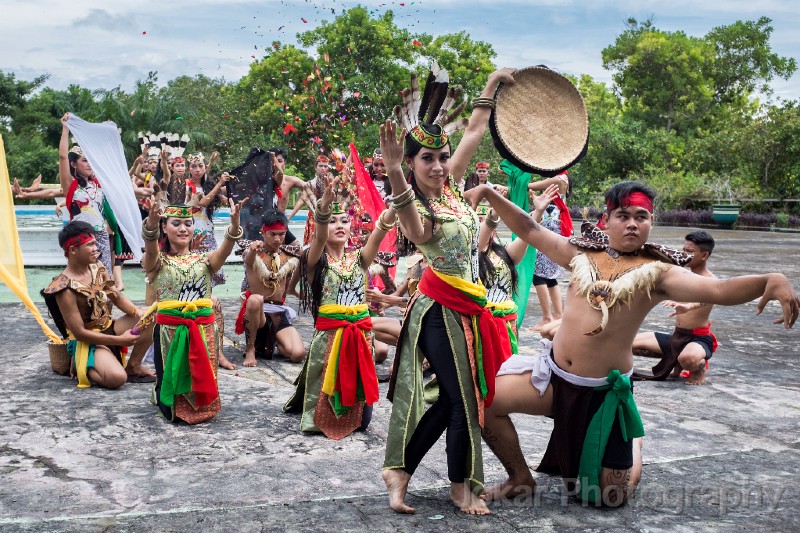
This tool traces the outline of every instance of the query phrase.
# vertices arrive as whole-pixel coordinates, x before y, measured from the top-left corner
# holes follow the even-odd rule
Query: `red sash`
[[[498,371],[503,362],[511,356],[511,349],[508,337],[506,325],[504,320],[495,318],[490,310],[474,300],[471,296],[448,284],[428,268],[424,272],[418,285],[419,291],[443,306],[459,314],[477,317],[478,329],[475,340],[480,342],[480,354],[476,349],[476,360],[479,356],[478,372],[482,368],[487,390],[485,395],[486,407],[491,405],[495,390],[495,379]],[[502,337],[505,332],[505,343]]]
[[[340,389],[342,405],[349,407],[355,406],[358,380],[360,374],[365,400],[368,406],[377,402],[379,398],[378,383],[374,363],[368,342],[360,330],[365,331],[372,331],[372,322],[370,316],[353,322],[346,320],[330,318],[318,315],[315,326],[317,330],[326,331],[343,328],[338,364],[337,381],[337,390]]]
[[[208,352],[200,331],[199,326],[213,324],[216,319],[214,313],[207,316],[198,316],[193,319],[180,318],[159,313],[157,317],[157,324],[173,326],[187,326],[189,334],[189,347],[188,354],[190,373],[192,382],[191,387],[192,391],[195,395],[195,402],[198,407],[209,405],[219,396],[217,384],[209,361]]]

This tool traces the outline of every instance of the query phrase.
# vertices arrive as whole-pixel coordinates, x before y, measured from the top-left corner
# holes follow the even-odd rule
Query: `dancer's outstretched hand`
[[[769,278],[762,297],[759,302],[758,307],[757,314],[761,313],[768,302],[772,300],[776,300],[780,302],[783,312],[783,316],[773,321],[774,324],[783,323],[786,329],[790,329],[797,320],[800,313],[800,298],[796,293],[790,281],[782,274],[769,274]]]
[[[399,128],[395,121],[387,120],[380,128],[380,143],[381,151],[387,171],[391,167],[400,167],[403,155],[403,144],[407,131],[403,128],[398,138],[397,132]]]
[[[321,201],[321,209],[325,212],[329,211],[333,202],[336,197],[336,191],[340,180],[339,176],[328,180]]]
[[[533,198],[534,208],[539,211],[544,211],[549,205],[558,195],[558,186],[554,184],[548,187],[539,195],[534,195]]]
[[[150,201],[146,225],[148,229],[158,228],[163,212],[159,202],[152,198]]]
[[[231,225],[236,231],[240,225],[240,217],[241,209],[244,205],[249,199],[249,196],[237,203],[235,203],[233,199],[229,199]]]

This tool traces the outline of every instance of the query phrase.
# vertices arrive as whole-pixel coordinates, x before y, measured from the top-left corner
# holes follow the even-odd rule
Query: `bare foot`
[[[219,355],[219,366],[225,369],[231,370],[235,370],[237,368],[236,365],[231,362],[221,353]]]
[[[468,483],[451,483],[450,496],[454,504],[465,514],[478,515],[487,515],[492,513],[487,506],[485,501],[471,491]]]
[[[706,371],[704,362],[702,363],[697,370],[691,372],[687,379],[685,383],[688,385],[702,385],[705,381]]]
[[[148,369],[141,365],[137,365],[133,366],[128,364],[125,369],[127,374],[130,376],[145,377],[155,377],[156,373]]]
[[[415,513],[415,509],[405,504],[404,500],[406,495],[411,475],[400,469],[386,469],[382,471],[382,476],[387,488],[390,506],[395,512],[409,514]]]
[[[243,360],[243,367],[256,367],[257,363],[255,355],[255,347],[246,349],[245,356]]]
[[[509,479],[501,483],[486,488],[481,496],[484,501],[495,501],[505,499],[512,499],[518,496],[527,496],[532,497],[535,491],[536,483],[534,479],[530,479],[521,483],[513,481]]]
[[[543,318],[542,320],[531,328],[534,332],[539,332],[544,326],[552,321],[551,319],[545,319]]]

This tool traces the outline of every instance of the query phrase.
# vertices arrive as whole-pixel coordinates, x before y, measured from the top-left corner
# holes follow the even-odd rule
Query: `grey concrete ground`
[[[370,530],[630,530],[645,531],[749,530],[800,531],[800,521],[795,509],[800,458],[800,393],[798,333],[770,324],[779,311],[773,303],[762,316],[755,317],[755,302],[735,308],[717,308],[711,316],[722,346],[713,359],[707,385],[692,388],[676,381],[637,384],[635,392],[646,430],[643,479],[636,500],[620,510],[599,510],[582,507],[565,498],[558,479],[539,475],[536,496],[493,506],[494,515],[480,518],[463,516],[449,504],[443,441],[435,446],[412,481],[409,503],[417,507],[417,515],[400,516],[389,510],[380,474],[390,406],[385,399],[378,404],[370,429],[339,441],[300,434],[298,417],[282,414],[281,407],[290,394],[299,367],[280,359],[259,362],[258,368],[221,372],[222,413],[209,423],[192,427],[166,423],[149,403],[150,385],[126,385],[120,390],[76,389],[74,382],[51,372],[42,334],[21,305],[1,305],[0,348],[4,370],[0,376],[0,531],[218,531],[306,530],[333,531]],[[800,271],[795,258],[800,235],[715,231],[719,247],[710,264],[719,276],[781,269],[795,282]],[[528,462],[535,466],[544,451],[552,424],[548,419],[515,417]],[[241,338],[232,334],[236,302],[229,300],[226,309],[229,343],[225,349],[232,362],[241,363]],[[504,472],[489,450],[484,447],[486,482],[502,481]],[[653,239],[679,246],[686,229],[656,228]],[[644,327],[671,329],[667,311],[654,310]],[[534,353],[537,338],[523,327],[520,344],[524,352]],[[525,326],[539,320],[538,303],[532,295]],[[311,319],[302,315],[297,323],[304,339],[311,338]]]

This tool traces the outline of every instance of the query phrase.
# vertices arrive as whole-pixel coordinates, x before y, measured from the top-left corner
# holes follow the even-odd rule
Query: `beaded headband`
[[[490,209],[490,207],[486,205],[478,205],[475,210],[476,214],[479,216],[488,216]]]
[[[201,152],[197,152],[190,154],[188,157],[188,162],[190,163],[205,162],[204,154]]]
[[[440,135],[436,135],[424,129],[422,125],[417,125],[409,131],[409,135],[418,143],[424,147],[435,149],[439,149],[447,145],[449,141],[448,135],[446,134],[442,128]]]
[[[345,213],[345,211],[343,211],[339,202],[333,202],[332,205],[331,211],[332,215],[340,215]]]
[[[164,214],[164,218],[193,218],[193,209],[191,206],[181,205],[170,205],[165,208]]]
[[[86,232],[72,237],[65,241],[62,247],[65,254],[66,255],[72,247],[78,247],[84,244],[95,241],[95,237],[94,234]]]
[[[73,145],[69,152],[69,153],[73,153],[79,156],[84,156],[84,154],[80,146],[78,145]]]

